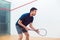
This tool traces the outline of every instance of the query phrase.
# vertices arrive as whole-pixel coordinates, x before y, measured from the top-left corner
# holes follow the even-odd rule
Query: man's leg
[[[22,30],[26,37],[26,40],[29,40],[29,34],[27,30],[23,28]]]
[[[18,40],[22,40],[23,36],[22,32],[22,28],[18,26],[16,26],[17,31],[19,36]]]
[[[24,32],[25,36],[26,36],[26,40],[29,40],[29,33],[28,32]]]
[[[23,34],[19,34],[19,36],[18,40],[22,40],[23,36]]]

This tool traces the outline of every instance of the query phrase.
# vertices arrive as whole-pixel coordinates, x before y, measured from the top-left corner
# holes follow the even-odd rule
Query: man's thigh
[[[17,26],[16,27],[18,34],[22,34],[22,32],[23,32],[21,27]]]

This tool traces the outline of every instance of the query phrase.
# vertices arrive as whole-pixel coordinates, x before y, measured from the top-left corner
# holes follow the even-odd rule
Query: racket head
[[[47,30],[43,28],[42,28],[38,30],[39,32],[37,33],[41,36],[46,36],[47,34]]]

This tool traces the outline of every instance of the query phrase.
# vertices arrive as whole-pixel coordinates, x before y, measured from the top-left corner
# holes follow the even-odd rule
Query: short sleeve
[[[25,16],[24,14],[18,19],[20,20],[24,20]]]

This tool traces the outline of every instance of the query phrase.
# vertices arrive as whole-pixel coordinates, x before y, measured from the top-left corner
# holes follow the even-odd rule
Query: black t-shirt
[[[26,27],[29,23],[33,22],[33,15],[31,18],[30,13],[25,13],[27,14],[23,14],[18,20],[22,20],[22,25],[23,23]],[[17,20],[16,25],[17,25],[21,27],[18,23],[18,22]]]

